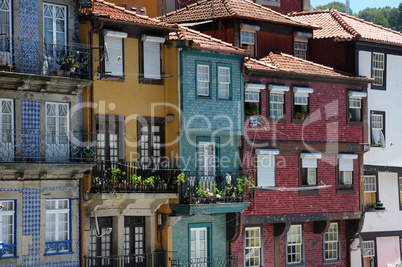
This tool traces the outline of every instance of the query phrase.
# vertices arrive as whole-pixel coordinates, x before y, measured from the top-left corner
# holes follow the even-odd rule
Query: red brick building
[[[239,256],[239,261],[244,266],[284,266],[289,265],[320,266],[327,264],[334,266],[347,266],[349,240],[360,227],[361,219],[360,205],[362,168],[367,117],[366,104],[366,95],[368,78],[357,77],[337,72],[331,68],[284,54],[271,53],[260,60],[250,59],[245,64],[245,108],[246,116],[255,112],[245,122],[245,130],[243,146],[244,156],[244,168],[255,169],[256,189],[252,192],[251,205],[244,212],[242,234],[237,241],[231,243],[231,253]],[[350,101],[355,101],[360,108],[352,110],[349,105]]]

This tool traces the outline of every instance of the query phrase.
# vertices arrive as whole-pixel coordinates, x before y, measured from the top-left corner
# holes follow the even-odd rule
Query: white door
[[[0,99],[0,161],[14,161],[14,123],[13,118],[14,120],[13,111],[14,111],[13,100],[9,99]]]
[[[202,175],[209,175],[213,176],[215,173],[215,143],[213,142],[200,142],[199,145],[199,169]]]
[[[207,259],[205,259],[209,256],[207,254],[208,248],[207,227],[202,227],[198,228],[192,228],[191,231],[191,262],[192,262],[194,266],[207,266]]]
[[[63,161],[69,161],[69,120],[69,105],[66,103],[53,103],[47,102],[46,105],[46,160],[58,162]]]

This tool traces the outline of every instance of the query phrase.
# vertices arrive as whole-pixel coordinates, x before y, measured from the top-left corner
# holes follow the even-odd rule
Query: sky
[[[381,1],[375,0],[349,0],[350,2],[350,7],[354,13],[357,13],[367,7],[373,8],[376,7],[376,8],[388,6],[393,7],[398,7],[402,0],[385,0]],[[346,3],[346,0],[310,0],[310,2],[311,6],[315,7],[319,5],[324,5],[334,1],[337,1]]]

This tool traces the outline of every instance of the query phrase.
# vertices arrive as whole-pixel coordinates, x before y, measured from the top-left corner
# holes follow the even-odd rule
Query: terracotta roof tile
[[[280,13],[248,0],[205,0],[189,5],[184,8],[167,14],[158,18],[167,22],[175,22],[179,23],[181,22],[200,21],[219,18],[239,17],[252,19],[253,20],[267,21],[279,24],[284,24],[302,27],[313,28],[311,25],[294,20]]]
[[[169,40],[174,41],[190,41],[192,42],[187,44],[196,49],[210,50],[219,52],[246,55],[250,54],[251,52],[241,48],[236,47],[219,39],[211,37],[212,36],[207,35],[195,30],[187,28],[188,27],[179,26],[180,31],[176,32],[169,32]]]
[[[283,72],[291,74],[292,73],[300,75],[318,76],[323,77],[329,78],[344,79],[348,79],[359,80],[369,82],[374,81],[373,79],[365,77],[360,76],[356,76],[352,74],[347,73],[334,70],[333,68],[329,67],[309,61],[298,58],[294,56],[283,53],[276,53],[270,52],[268,56],[265,57],[258,60],[250,58],[245,62],[246,68],[251,70]]]
[[[135,12],[127,10],[123,7],[118,6],[113,3],[111,3],[101,0],[93,0],[92,8],[88,9],[81,10],[82,14],[99,16],[102,17],[106,17],[112,20],[128,22],[135,24],[154,27],[169,28],[176,28],[176,25],[167,23],[153,18],[149,18],[148,16],[140,15]]]
[[[314,30],[313,38],[317,39],[328,38],[337,38],[348,39],[350,38],[361,39],[374,42],[378,42],[396,45],[402,45],[402,35],[401,33],[357,18],[337,11],[333,9],[329,10],[293,13],[289,15],[301,22],[308,23],[319,26],[322,28]]]

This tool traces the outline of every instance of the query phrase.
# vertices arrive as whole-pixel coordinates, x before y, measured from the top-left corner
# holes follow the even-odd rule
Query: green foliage
[[[176,178],[177,179],[173,182],[179,184],[183,182],[184,182],[185,176],[185,174],[184,173],[180,173]]]
[[[402,31],[402,2],[398,8],[392,8],[388,6],[381,8],[367,8],[360,11],[357,15],[357,17],[376,24],[380,25],[384,27],[388,27],[394,30],[398,31]]]
[[[388,21],[385,17],[384,14],[379,12],[380,13],[378,13],[374,16],[373,23],[379,25],[383,26],[384,27],[389,27],[389,25]]]
[[[243,176],[239,178],[237,178],[237,191],[238,195],[244,195],[252,190],[253,187],[254,189],[254,181],[248,177],[247,176]]]
[[[334,1],[334,2],[329,3],[325,5],[320,5],[315,7],[314,10],[324,10],[332,8],[335,9],[340,12],[346,12],[346,8],[345,3],[341,2]],[[350,14],[353,14],[352,10],[350,8]]]

